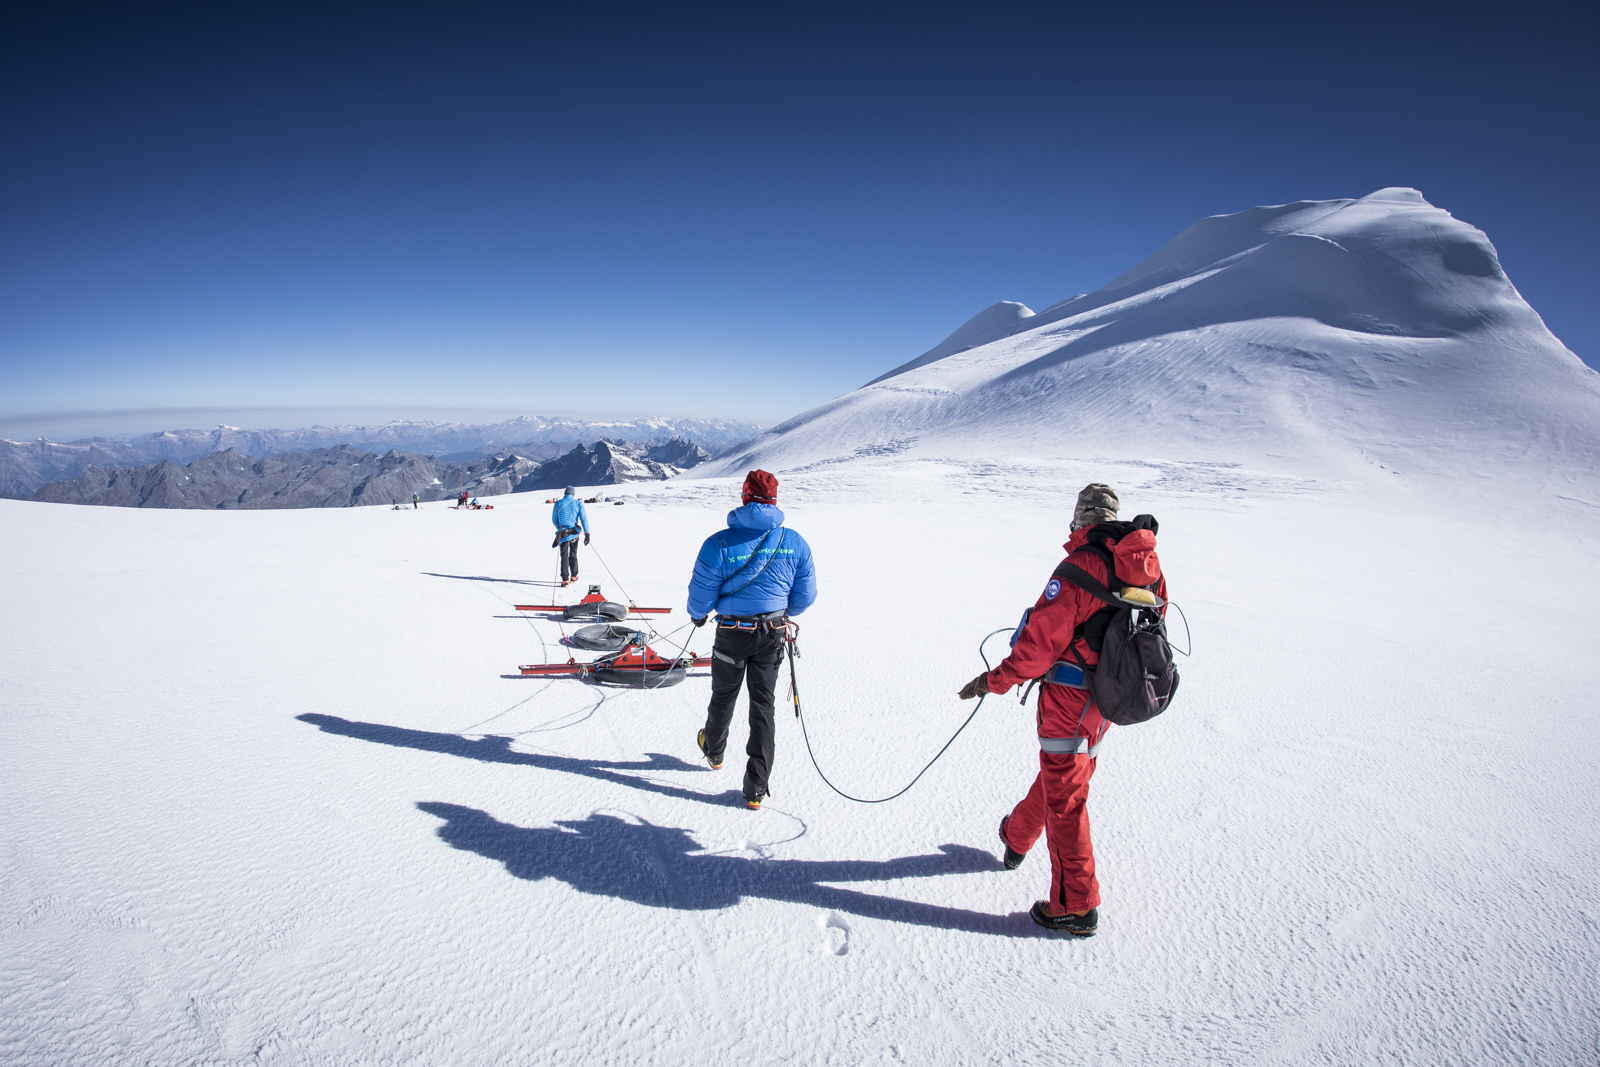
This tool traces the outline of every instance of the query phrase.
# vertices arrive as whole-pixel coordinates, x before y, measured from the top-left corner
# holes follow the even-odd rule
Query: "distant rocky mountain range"
[[[560,488],[567,485],[582,486],[612,485],[626,482],[665,479],[710,459],[710,454],[695,444],[680,438],[640,452],[628,449],[620,444],[601,440],[592,450],[580,445],[561,457],[541,466],[531,479],[530,489]]]
[[[579,443],[565,454],[543,463],[511,450],[464,464],[393,449],[381,455],[350,445],[278,454],[258,459],[231,447],[181,466],[169,460],[132,468],[92,465],[73,479],[52,481],[39,488],[30,499],[46,502],[152,508],[263,509],[360,506],[410,502],[414,493],[425,501],[453,498],[464,490],[475,497],[561,488],[567,485],[595,486],[664,479],[710,458],[710,453],[690,440],[676,438],[643,449],[617,441],[600,440],[591,448]]]
[[[399,420],[374,427],[347,425],[290,430],[248,430],[223,425],[213,430],[170,430],[127,439],[89,438],[65,442],[0,440],[0,496],[27,497],[50,481],[75,479],[92,467],[135,468],[167,462],[179,466],[231,449],[244,456],[266,458],[289,452],[312,452],[348,445],[380,455],[397,450],[464,466],[513,454],[541,463],[560,457],[582,442],[604,439],[641,451],[681,438],[715,455],[761,431],[757,424],[730,420],[668,419],[661,418],[608,422],[527,416],[487,425]]]

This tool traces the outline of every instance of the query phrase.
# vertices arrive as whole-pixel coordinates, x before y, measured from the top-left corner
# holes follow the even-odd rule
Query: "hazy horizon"
[[[212,431],[224,425],[246,430],[298,430],[318,427],[355,426],[373,427],[395,422],[429,422],[491,425],[525,416],[592,422],[627,422],[648,418],[687,419],[718,419],[769,426],[772,422],[719,414],[701,415],[654,411],[632,412],[587,412],[508,409],[417,409],[393,415],[384,415],[392,408],[333,407],[295,408],[215,407],[133,409],[124,411],[53,412],[0,418],[0,440],[27,441],[43,438],[60,443],[93,438],[125,439],[166,431],[189,430]]]

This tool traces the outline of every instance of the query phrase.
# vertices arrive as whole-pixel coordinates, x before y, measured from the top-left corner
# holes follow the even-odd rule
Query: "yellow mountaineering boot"
[[[701,729],[697,735],[697,744],[701,752],[705,756],[710,767],[714,770],[719,770],[722,765],[721,760],[713,760],[710,756],[706,744],[706,737],[705,730]]]

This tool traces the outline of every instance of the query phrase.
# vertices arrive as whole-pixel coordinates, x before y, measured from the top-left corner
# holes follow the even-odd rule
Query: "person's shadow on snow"
[[[527,766],[583,776],[675,798],[722,806],[744,806],[744,799],[739,789],[730,789],[720,794],[708,794],[642,778],[636,773],[709,770],[666,754],[646,753],[647,760],[606,761],[513,751],[510,737],[491,735],[474,740],[456,734],[415,730],[388,725],[346,720],[335,716],[309,713],[296,717],[327,732],[363,740],[489,762]]]
[[[441,802],[418,802],[418,808],[445,821],[437,835],[451,846],[500,862],[513,877],[533,881],[554,877],[587,894],[610,896],[645,906],[683,910],[713,910],[731,907],[747,896],[789,902],[872,918],[983,934],[1030,937],[1038,933],[1023,913],[1001,916],[874,895],[823,883],[879,881],[998,870],[1001,864],[986,851],[962,845],[941,844],[939,853],[877,861],[771,860],[702,852],[687,830],[640,823],[598,813],[580,821],[559,821],[553,828],[526,828],[498,821],[482,810]]]

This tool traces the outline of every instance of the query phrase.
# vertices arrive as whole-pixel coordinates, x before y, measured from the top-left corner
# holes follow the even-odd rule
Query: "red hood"
[[[1117,579],[1128,585],[1148,586],[1160,580],[1162,574],[1159,559],[1156,553],[1156,537],[1150,530],[1136,530],[1126,536],[1112,547]],[[1072,532],[1068,542],[1063,546],[1069,554],[1083,547],[1087,542],[1090,528],[1086,527]]]

